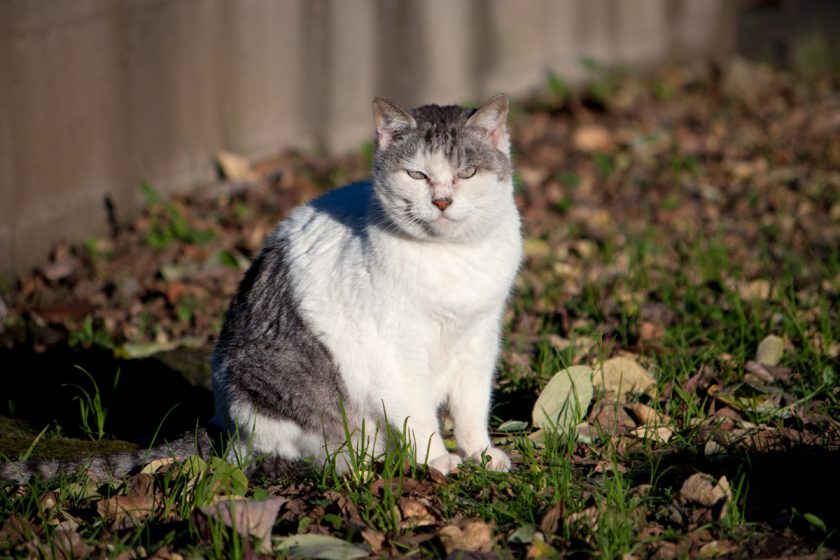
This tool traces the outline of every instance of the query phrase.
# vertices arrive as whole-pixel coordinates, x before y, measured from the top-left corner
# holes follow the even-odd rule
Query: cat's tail
[[[187,432],[167,443],[144,449],[97,456],[68,459],[34,459],[9,463],[0,465],[0,479],[23,484],[34,478],[50,480],[62,475],[72,475],[82,473],[89,473],[98,479],[120,478],[129,474],[143,465],[159,459],[171,458],[182,459],[195,454],[203,458],[209,457],[217,441],[204,427],[192,432]]]

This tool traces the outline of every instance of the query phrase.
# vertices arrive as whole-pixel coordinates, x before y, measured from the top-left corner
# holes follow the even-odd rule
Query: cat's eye
[[[476,174],[477,170],[475,166],[470,166],[460,170],[457,174],[458,177],[462,179],[467,179],[472,177]]]
[[[428,177],[423,173],[419,171],[411,170],[407,170],[408,175],[413,179],[418,180],[426,180]]]

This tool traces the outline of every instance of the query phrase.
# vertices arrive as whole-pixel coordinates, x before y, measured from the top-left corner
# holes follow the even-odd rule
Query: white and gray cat
[[[387,422],[401,430],[406,425],[417,460],[448,474],[466,458],[500,471],[511,468],[507,454],[492,446],[488,432],[492,380],[499,352],[501,319],[522,254],[519,214],[514,202],[507,119],[508,98],[499,94],[477,109],[429,104],[407,112],[383,97],[375,100],[376,147],[372,182],[344,186],[300,207],[278,225],[242,281],[228,311],[213,359],[213,381],[216,409],[213,426],[232,437],[239,452],[274,457],[280,465],[305,459],[323,463],[345,443],[345,422],[357,439],[364,422],[368,436]],[[446,405],[454,422],[459,454],[449,453],[440,434],[439,411]],[[194,443],[190,437],[168,448],[180,452]],[[121,474],[113,460],[98,467],[112,474]],[[374,442],[374,453],[384,441]]]
[[[477,110],[432,104],[407,112],[382,97],[374,101],[377,141],[372,182],[343,187],[299,208],[274,231],[242,283],[231,306],[215,353],[213,378],[216,407],[215,423],[251,443],[255,451],[289,459],[312,458],[322,461],[346,438],[338,401],[342,401],[351,428],[382,426],[386,419],[399,428],[407,423],[418,460],[446,473],[459,465],[462,456],[448,452],[440,435],[438,410],[446,404],[455,423],[455,438],[463,456],[479,462],[486,453],[489,469],[506,470],[511,464],[506,454],[491,445],[487,430],[492,379],[499,351],[501,317],[521,258],[520,220],[514,201],[506,120],[509,104],[506,96],[495,96]]]

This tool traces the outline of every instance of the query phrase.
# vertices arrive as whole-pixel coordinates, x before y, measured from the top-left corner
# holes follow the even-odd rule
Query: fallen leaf
[[[768,300],[771,296],[771,284],[766,280],[758,279],[745,284],[738,285],[738,292],[742,299],[749,302]]]
[[[647,321],[643,321],[639,327],[639,337],[645,341],[651,341],[661,339],[664,335],[664,327],[660,324]]]
[[[333,536],[314,534],[301,534],[282,538],[277,540],[273,551],[283,553],[292,558],[309,558],[325,560],[351,560],[370,556],[370,550],[362,546],[352,544]]]
[[[716,482],[714,478],[704,473],[695,473],[688,478],[683,484],[680,490],[679,495],[683,503],[693,503],[707,507],[720,507],[720,514],[723,515],[727,504],[732,498],[731,488],[725,476],[723,476]]]
[[[599,511],[597,506],[591,506],[579,512],[573,512],[566,517],[565,521],[568,526],[573,527],[580,525],[584,525],[595,531],[598,525]]]
[[[538,259],[546,257],[551,254],[551,247],[545,240],[537,238],[529,237],[524,240],[523,247],[524,254],[529,258],[534,259]]]
[[[151,496],[115,496],[113,497],[101,500],[97,504],[96,509],[100,516],[107,518],[113,518],[114,525],[124,528],[132,527],[140,524],[154,513],[155,509],[155,499]]]
[[[150,462],[143,467],[140,472],[142,474],[146,474],[148,475],[156,473],[171,465],[175,463],[179,460],[177,457],[163,457],[165,458],[156,459]]]
[[[589,366],[573,366],[556,373],[543,389],[534,405],[532,413],[533,425],[540,428],[565,430],[576,424],[584,417],[593,397],[592,370]]]
[[[618,400],[624,400],[629,393],[650,393],[655,388],[656,380],[640,365],[634,359],[618,356],[607,360],[601,364],[596,366],[593,380],[594,386],[603,388],[603,390],[614,394]]]
[[[42,273],[47,280],[54,281],[58,281],[71,275],[74,271],[76,267],[74,260],[69,259],[51,263],[42,268]]]
[[[711,558],[730,555],[738,549],[738,547],[733,541],[727,540],[718,541],[716,540],[705,544],[698,550],[698,558]]]
[[[640,439],[653,441],[659,443],[667,443],[672,437],[674,432],[673,428],[666,426],[653,427],[651,426],[640,426],[628,432],[629,435]]]
[[[668,425],[671,423],[671,419],[666,415],[661,414],[654,409],[642,403],[637,402],[628,404],[627,407],[637,419],[641,425],[653,427]]]
[[[540,530],[547,535],[552,535],[557,531],[559,524],[562,521],[565,508],[562,502],[551,507],[545,514],[540,524]]]
[[[508,537],[507,542],[511,544],[530,544],[533,540],[537,531],[536,525],[531,524],[527,524],[519,527]]]
[[[784,351],[784,341],[781,337],[774,335],[769,335],[759,343],[756,354],[756,361],[761,364],[767,366],[775,366],[779,363]]]
[[[234,182],[256,182],[257,178],[256,174],[251,168],[249,161],[245,157],[225,151],[219,151],[217,154],[217,162],[226,180]]]
[[[489,552],[492,547],[492,526],[478,519],[462,519],[456,524],[448,525],[442,528],[438,534],[447,554],[450,554],[456,550]]]
[[[600,401],[593,406],[593,410],[589,417],[592,425],[609,435],[621,432],[625,432],[636,427],[636,424],[627,412],[622,404],[612,401]]]
[[[610,151],[613,147],[613,142],[612,137],[609,131],[606,127],[599,125],[584,125],[577,127],[573,134],[572,141],[575,149],[588,153],[595,152],[603,152]]]
[[[259,551],[263,553],[271,553],[271,531],[280,508],[287,500],[279,496],[274,496],[260,501],[242,500],[232,500],[200,508],[198,512],[208,520],[211,519],[222,522],[226,526],[234,528],[241,535],[254,537],[260,541]]]
[[[50,541],[50,547],[53,555],[46,557],[59,558],[82,558],[90,556],[91,546],[77,533],[77,524],[65,522],[62,522],[57,525]]]
[[[136,359],[145,358],[162,352],[166,352],[181,348],[202,348],[205,341],[196,337],[184,337],[179,339],[165,342],[128,342],[114,349],[113,353],[115,357],[123,359]]]
[[[745,377],[745,381],[757,380],[761,383],[771,383],[775,382],[775,378],[769,371],[766,366],[758,362],[750,360],[745,365],[745,370],[753,376],[753,380],[746,376]]]
[[[378,555],[381,553],[383,544],[385,540],[385,536],[382,532],[375,531],[369,528],[365,528],[360,534],[365,541],[370,547],[373,554]]]
[[[435,517],[431,514],[426,506],[418,500],[410,498],[401,497],[399,507],[403,519],[400,523],[400,527],[404,529],[433,525],[436,523]]]
[[[505,433],[514,432],[520,432],[526,430],[528,426],[528,423],[524,421],[513,420],[509,420],[502,423],[497,429],[497,431]]]

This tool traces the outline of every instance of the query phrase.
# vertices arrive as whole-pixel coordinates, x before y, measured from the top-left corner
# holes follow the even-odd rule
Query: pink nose
[[[442,211],[452,204],[452,198],[439,198],[441,199],[436,199],[431,202]]]

